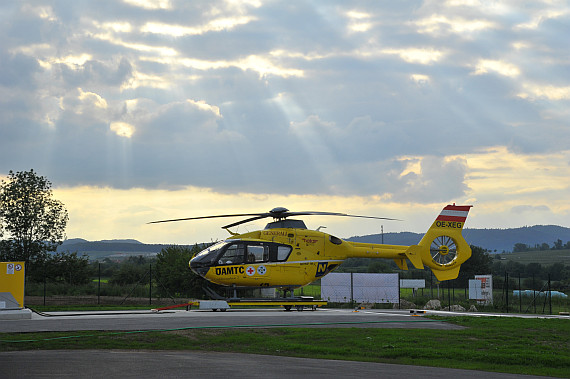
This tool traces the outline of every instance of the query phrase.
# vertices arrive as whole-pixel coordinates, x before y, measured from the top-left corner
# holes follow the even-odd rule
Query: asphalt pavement
[[[0,332],[76,331],[81,330],[119,330],[123,331],[144,330],[159,330],[185,328],[231,327],[360,327],[452,329],[460,327],[440,321],[411,316],[410,311],[398,310],[363,310],[355,311],[344,309],[319,309],[315,311],[286,312],[281,309],[233,309],[225,312],[199,311],[188,311],[182,310],[158,312],[146,311],[104,312],[48,312],[41,314],[34,313],[31,320],[3,320],[0,324]]]
[[[374,378],[403,378],[407,377],[428,379],[455,378],[474,378],[499,379],[522,378],[544,378],[538,377],[455,369],[345,361],[229,353],[182,351],[134,351],[112,350],[60,350],[58,351],[24,351],[0,353],[0,358],[2,373],[1,377],[6,379],[19,378],[172,378],[188,377],[193,378],[327,378],[353,377]]]
[[[0,353],[0,378],[122,378],[189,377],[226,378],[231,377],[272,378],[309,377],[313,378],[348,377],[372,377],[393,378],[412,377],[433,378],[450,377],[473,378],[521,378],[529,376],[416,366],[287,357],[214,352],[178,351],[69,350],[51,351],[16,351]],[[25,333],[29,332],[94,330],[107,331],[164,330],[203,328],[337,327],[380,328],[422,328],[451,330],[462,327],[422,317],[407,310],[363,310],[319,309],[315,311],[285,312],[280,309],[262,309],[248,310],[233,309],[223,312],[178,310],[159,312],[146,311],[104,312],[64,312],[34,313],[31,320],[1,320],[0,333]]]

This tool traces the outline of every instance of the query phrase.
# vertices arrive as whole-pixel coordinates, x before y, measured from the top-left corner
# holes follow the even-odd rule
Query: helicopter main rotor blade
[[[194,220],[216,218],[241,217],[249,217],[249,218],[224,226],[221,228],[226,229],[260,219],[271,217],[276,220],[283,220],[291,216],[319,215],[324,216],[337,216],[362,218],[397,221],[403,221],[398,219],[384,217],[368,216],[354,215],[342,213],[334,212],[308,211],[296,212],[290,212],[285,208],[279,207],[271,210],[271,211],[263,213],[249,213],[237,214],[215,215],[195,217],[184,218],[154,221],[147,223],[150,224]]]
[[[265,215],[265,213],[250,213],[246,214],[238,214],[218,215],[204,216],[196,217],[184,218],[174,219],[155,221],[149,222],[146,224],[152,224],[169,222],[173,222],[191,220],[204,219],[215,218],[236,217],[254,216]]]
[[[383,217],[370,216],[354,215],[342,213],[332,212],[307,211],[305,212],[288,212],[287,216],[310,215],[315,215],[336,216],[351,217],[360,218],[364,218],[384,220],[399,221],[403,221],[399,219],[398,219]]]
[[[224,229],[226,229],[243,224],[265,218],[270,217],[272,216],[268,214],[263,214],[265,215],[261,215],[236,222],[222,227]]]

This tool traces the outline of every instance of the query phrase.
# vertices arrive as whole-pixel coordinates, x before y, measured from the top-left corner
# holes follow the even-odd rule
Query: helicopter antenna
[[[325,226],[319,226],[316,230],[316,231],[320,231],[321,228],[323,228],[323,229],[327,227]]]

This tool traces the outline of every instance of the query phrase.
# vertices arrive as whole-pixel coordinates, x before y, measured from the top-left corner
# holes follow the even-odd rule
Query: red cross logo
[[[248,268],[247,266],[246,272],[248,276],[250,276],[254,275],[256,271],[254,267],[253,266],[249,266]]]

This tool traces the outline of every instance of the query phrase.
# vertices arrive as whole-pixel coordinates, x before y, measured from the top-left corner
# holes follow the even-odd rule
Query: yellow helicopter
[[[320,215],[354,217],[389,220],[396,220],[382,217],[361,216],[329,212],[291,212],[285,208],[279,207],[265,213],[252,213],[195,217],[151,222],[156,223],[226,217],[248,217],[247,219],[223,226],[232,236],[201,251],[190,260],[189,266],[195,273],[214,283],[235,288],[261,288],[268,287],[281,288],[286,292],[306,285],[326,275],[335,269],[346,259],[356,257],[393,259],[400,269],[407,270],[407,259],[418,269],[423,269],[424,265],[430,267],[437,279],[441,281],[457,278],[461,266],[471,255],[471,249],[462,235],[462,230],[471,206],[459,206],[454,204],[445,206],[429,229],[417,245],[408,246],[354,242],[346,241],[318,230],[309,230],[301,220],[288,219],[292,216]],[[268,217],[274,218],[263,230],[239,234],[231,232],[229,228]]]

